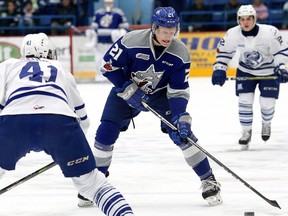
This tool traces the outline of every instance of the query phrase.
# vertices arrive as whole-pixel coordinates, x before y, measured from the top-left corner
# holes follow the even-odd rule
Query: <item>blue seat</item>
[[[269,12],[269,19],[272,21],[276,21],[283,20],[284,16],[284,11],[281,9],[270,9]]]
[[[238,0],[239,3],[243,5],[250,4],[251,4],[251,0]]]
[[[44,16],[40,16],[39,23],[40,26],[50,26],[51,24],[51,19],[52,21],[51,15],[42,15]]]
[[[217,12],[213,12],[212,15],[212,21],[217,22],[223,22],[225,20],[225,16],[224,12],[218,11]]]
[[[271,25],[273,25],[278,28],[281,28],[283,23],[284,17],[284,11],[281,9],[270,9],[269,12],[269,21]]]

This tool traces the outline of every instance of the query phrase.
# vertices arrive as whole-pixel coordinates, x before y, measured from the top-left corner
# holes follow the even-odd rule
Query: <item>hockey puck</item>
[[[244,212],[244,216],[254,216],[255,215],[254,212]]]

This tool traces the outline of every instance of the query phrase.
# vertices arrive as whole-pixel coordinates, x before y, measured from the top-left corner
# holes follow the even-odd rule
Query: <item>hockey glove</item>
[[[220,85],[220,86],[224,85],[224,84],[226,80],[226,76],[227,66],[223,64],[219,63],[215,63],[213,67],[212,82],[213,85]]]
[[[191,130],[191,123],[192,119],[187,111],[176,116],[172,119],[173,124],[178,128],[178,131],[174,131],[174,130],[169,131],[169,135],[170,137],[176,145],[180,145],[185,144],[187,143],[187,139],[188,137],[192,139],[195,142],[199,141],[198,140],[194,135]]]
[[[274,72],[278,77],[276,80],[278,83],[284,83],[288,82],[288,73],[284,64],[280,64],[279,66],[275,67]]]
[[[122,87],[123,88],[116,88],[117,95],[125,100],[130,107],[138,109],[140,111],[149,111],[142,105],[141,101],[143,100],[147,101],[148,100],[148,96],[137,86],[137,84],[131,81],[126,81]]]

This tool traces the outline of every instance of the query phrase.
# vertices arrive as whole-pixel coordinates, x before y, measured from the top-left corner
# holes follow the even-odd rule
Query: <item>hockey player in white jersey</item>
[[[129,32],[120,39],[114,43],[105,55],[102,70],[105,76],[113,85],[107,100],[102,114],[101,121],[96,133],[95,142],[95,155],[97,167],[100,171],[106,174],[110,166],[112,159],[114,145],[120,134],[128,129],[130,122],[143,111],[147,111],[140,102],[145,98],[148,104],[166,119],[175,125],[181,132],[175,131],[164,124],[159,125],[162,132],[167,133],[176,145],[182,152],[187,163],[196,174],[202,183],[202,196],[211,205],[215,205],[223,203],[220,194],[220,184],[216,180],[206,155],[185,139],[189,136],[194,142],[198,141],[191,130],[191,118],[186,109],[190,96],[188,79],[189,75],[191,61],[189,52],[184,43],[177,39],[180,27],[179,18],[173,7],[159,7],[154,10],[152,18],[152,29],[137,30]],[[154,147],[157,148],[157,142]]]
[[[14,170],[17,161],[26,155],[29,151],[43,151],[52,157],[55,162],[59,165],[65,177],[71,178],[75,186],[79,192],[95,202],[106,216],[129,216],[134,215],[132,209],[118,190],[108,183],[103,173],[99,172],[96,168],[95,159],[83,132],[89,128],[89,120],[86,113],[84,104],[76,87],[76,83],[73,77],[70,73],[64,71],[59,61],[55,60],[55,50],[49,38],[43,33],[27,35],[24,39],[21,50],[22,58],[18,59],[12,58],[1,63],[0,66],[0,149],[0,175],[3,175],[3,170]]]
[[[288,74],[284,64],[287,62],[288,50],[287,44],[275,26],[260,24],[256,23],[256,12],[252,5],[242,5],[237,12],[237,20],[239,25],[229,29],[224,37],[219,43],[217,49],[216,62],[214,65],[214,71],[212,77],[212,84],[221,86],[225,83],[228,64],[238,48],[240,54],[239,63],[236,76],[236,94],[239,99],[238,105],[240,123],[242,127],[242,135],[238,142],[243,150],[248,150],[252,134],[253,110],[253,106],[255,91],[257,84],[260,91],[260,96],[259,100],[260,104],[262,120],[262,131],[261,136],[264,142],[270,138],[271,132],[271,122],[273,118],[275,110],[276,99],[278,99],[280,83],[284,83],[288,81]],[[265,77],[273,75],[278,76],[278,79],[265,79]],[[244,79],[247,77],[251,79]]]

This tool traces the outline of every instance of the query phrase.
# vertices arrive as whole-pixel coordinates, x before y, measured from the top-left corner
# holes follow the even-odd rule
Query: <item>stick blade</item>
[[[275,200],[269,200],[268,203],[273,206],[278,208],[281,209],[281,208],[277,201]]]

